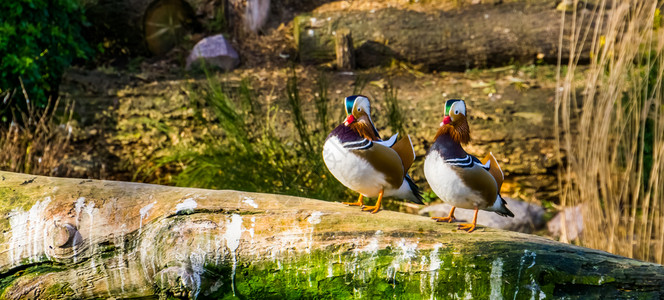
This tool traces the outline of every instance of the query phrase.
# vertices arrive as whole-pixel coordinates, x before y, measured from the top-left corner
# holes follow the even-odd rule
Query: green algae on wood
[[[456,231],[454,224],[440,224],[423,217],[385,211],[374,215],[336,203],[286,196],[229,191],[217,191],[120,182],[38,177],[31,184],[20,185],[32,176],[0,172],[7,179],[0,182],[1,204],[8,205],[13,193],[18,195],[17,207],[3,210],[8,223],[0,248],[0,297],[4,299],[35,298],[137,298],[144,297],[208,299],[259,298],[434,298],[513,298],[520,299],[610,297],[657,298],[664,296],[664,267],[593,250],[559,243],[535,236],[482,228],[471,234]],[[26,217],[29,222],[17,222],[16,216]]]

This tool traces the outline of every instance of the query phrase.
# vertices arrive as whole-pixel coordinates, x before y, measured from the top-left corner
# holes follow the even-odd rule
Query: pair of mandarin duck
[[[323,156],[325,164],[334,177],[347,187],[360,194],[357,202],[343,203],[352,206],[360,206],[363,210],[375,213],[380,211],[382,197],[395,197],[405,199],[418,204],[423,204],[420,190],[407,173],[415,158],[414,148],[408,136],[398,139],[398,133],[387,140],[382,140],[371,118],[370,102],[367,96],[355,95],[344,98],[344,102],[347,118],[328,135],[323,148]],[[453,99],[446,102],[442,121],[424,161],[424,174],[432,189],[440,199],[453,206],[448,216],[432,218],[440,222],[455,222],[454,214],[455,208],[475,209],[472,223],[459,225],[459,229],[471,232],[475,230],[479,210],[493,211],[502,216],[514,217],[513,213],[506,207],[506,202],[500,195],[500,189],[505,176],[491,152],[482,161],[466,152],[462,146],[470,141],[470,132],[466,116],[466,106],[463,100]],[[364,206],[363,197],[378,197],[374,206]]]

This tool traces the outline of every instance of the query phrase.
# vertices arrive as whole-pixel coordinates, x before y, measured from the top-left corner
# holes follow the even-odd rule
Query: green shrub
[[[0,110],[0,115],[7,116],[7,110],[13,107],[25,107],[24,95],[21,86],[23,85],[29,100],[38,107],[45,107],[48,102],[48,98],[57,94],[58,85],[64,71],[76,59],[85,59],[90,55],[92,50],[81,35],[81,27],[87,23],[82,9],[76,1],[70,0],[19,0],[17,1],[0,1],[0,96],[3,101]]]

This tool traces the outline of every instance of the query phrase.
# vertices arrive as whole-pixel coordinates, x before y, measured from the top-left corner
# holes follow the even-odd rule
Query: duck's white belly
[[[367,197],[377,197],[381,189],[388,186],[385,176],[370,165],[368,161],[356,155],[349,150],[344,148],[337,137],[331,137],[325,143],[323,149],[323,156],[325,164],[334,177],[338,180],[345,186]],[[388,196],[388,191],[386,190],[385,196]]]
[[[481,196],[465,185],[463,181],[452,168],[449,164],[445,163],[442,157],[435,151],[431,151],[426,157],[424,163],[424,174],[431,188],[438,197],[445,202],[456,207],[470,209],[474,209],[475,207],[484,208],[482,204],[486,202],[481,197]]]

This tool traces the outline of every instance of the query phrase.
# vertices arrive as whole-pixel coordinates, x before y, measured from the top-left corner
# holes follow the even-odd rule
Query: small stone
[[[214,66],[226,71],[232,70],[239,65],[239,55],[222,35],[215,35],[203,39],[195,45],[187,59],[186,68],[188,70],[205,66]]]

